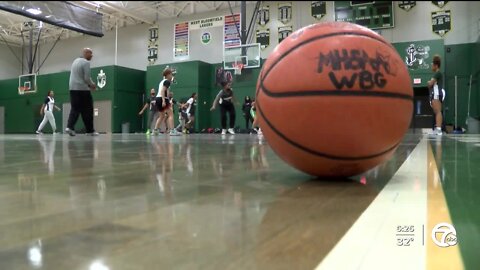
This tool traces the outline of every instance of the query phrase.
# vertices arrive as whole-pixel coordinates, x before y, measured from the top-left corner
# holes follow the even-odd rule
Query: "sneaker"
[[[260,128],[259,128],[257,132],[257,135],[261,136],[262,134],[263,136],[263,133]]]
[[[151,134],[150,129],[147,129],[146,135],[150,135]]]
[[[181,134],[179,133],[174,129],[170,131],[169,134],[171,136],[178,136]]]
[[[221,135],[225,135],[226,133],[226,129],[222,129]]]
[[[39,134],[40,135],[44,133],[42,132],[37,130],[36,133],[37,134]]]
[[[233,129],[234,128],[230,128],[229,130],[228,128],[228,133],[234,135],[235,133]]]
[[[71,136],[75,136],[76,135],[75,131],[68,128],[66,128],[65,131],[67,133]]]

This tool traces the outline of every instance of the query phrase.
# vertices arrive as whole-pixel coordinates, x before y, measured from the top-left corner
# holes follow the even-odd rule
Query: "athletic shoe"
[[[37,134],[39,134],[40,135],[44,133],[42,132],[37,130],[36,133]]]
[[[228,128],[228,133],[234,135],[235,133],[233,129],[234,128],[230,128],[229,130]]]
[[[75,136],[76,134],[74,130],[70,130],[69,128],[66,128],[65,131],[67,133],[71,136]]]
[[[225,135],[226,133],[226,129],[222,129],[221,135]]]
[[[97,136],[100,134],[97,132],[94,132],[90,133],[85,133],[89,136]]]
[[[174,129],[170,131],[169,134],[171,136],[178,136],[181,134],[179,133]]]
[[[150,135],[151,134],[150,129],[147,129],[146,135]],[[153,133],[153,132],[152,131],[152,133]]]
[[[263,133],[260,128],[259,128],[257,132],[257,135],[261,136],[262,134],[263,136]]]

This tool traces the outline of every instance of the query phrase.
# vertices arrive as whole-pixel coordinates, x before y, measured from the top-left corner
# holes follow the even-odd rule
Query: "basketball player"
[[[227,82],[222,82],[221,84],[223,88],[217,95],[210,110],[212,111],[216,109],[216,104],[220,104],[221,114],[222,135],[225,135],[227,131],[226,126],[227,128],[227,112],[229,115],[230,128],[228,129],[228,133],[235,134],[234,130],[235,122],[235,113],[234,100],[235,102],[233,90],[231,88],[231,83]]]
[[[41,107],[40,112],[41,115],[44,115],[44,117],[38,128],[36,132],[38,134],[43,134],[42,131],[48,120],[52,128],[54,135],[56,132],[56,126],[55,119],[53,114],[53,110],[56,109],[60,112],[62,110],[53,103],[55,103],[54,98],[54,91],[50,90],[48,93],[46,98],[44,102]]]
[[[154,124],[159,116],[157,108],[155,104],[156,95],[155,90],[153,87],[150,91],[150,96],[149,101],[145,103],[144,107],[142,109],[139,113],[139,115],[142,115],[144,111],[148,108],[149,108],[148,120],[147,124],[148,126],[146,134],[149,135],[154,128],[155,128]]]
[[[250,122],[254,121],[253,120],[253,119],[250,112],[252,107],[252,101],[250,97],[248,96],[246,96],[242,107],[243,115],[246,121],[246,126],[247,132],[250,128]]]
[[[258,125],[258,120],[256,116],[256,112],[255,101],[254,99],[251,104],[250,114],[253,120],[252,127],[253,130],[259,135],[263,135],[263,134],[259,126]]]
[[[71,109],[68,120],[66,131],[70,136],[75,136],[74,127],[80,114],[85,125],[87,135],[95,136],[99,134],[94,130],[93,111],[93,99],[90,91],[96,90],[96,84],[92,81],[90,73],[90,61],[94,55],[90,48],[84,48],[82,57],[75,59],[71,67],[71,70],[69,82],[70,97],[71,103]]]
[[[183,97],[178,103],[179,111],[179,115],[178,121],[179,119],[179,125],[174,129],[177,129],[177,131],[183,131],[185,128],[186,121],[188,118],[186,111],[187,105],[185,101],[181,101],[185,99]]]
[[[187,108],[186,109],[187,120],[188,122],[186,123],[184,133],[189,133],[189,131],[193,126],[195,119],[195,107],[196,103],[197,95],[196,93],[193,93],[190,98],[186,103]]]
[[[163,73],[163,77],[164,79],[160,82],[158,91],[156,99],[156,105],[160,115],[157,120],[155,128],[155,134],[159,134],[159,128],[162,122],[166,119],[167,121],[167,127],[170,131],[170,136],[176,136],[180,134],[176,131],[173,126],[173,111],[171,108],[170,100],[168,96],[170,86],[173,79],[173,74],[171,70],[167,68]]]
[[[430,102],[433,109],[435,115],[436,125],[434,135],[442,135],[442,124],[443,120],[442,113],[442,104],[444,96],[444,83],[443,76],[440,70],[441,60],[440,56],[436,55],[433,58],[432,66],[432,70],[434,73],[433,78],[428,82],[428,86],[430,89]]]

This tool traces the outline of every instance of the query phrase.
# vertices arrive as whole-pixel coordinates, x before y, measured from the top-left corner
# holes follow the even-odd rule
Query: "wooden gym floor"
[[[391,160],[362,175],[349,179],[329,180],[312,178],[289,167],[275,155],[263,138],[253,135],[192,135],[179,137],[134,135],[102,135],[97,137],[57,135],[0,135],[0,269],[324,269],[473,269],[480,264],[478,249],[480,241],[480,183],[478,179],[480,172],[480,136],[458,136],[430,137],[410,131]],[[432,227],[441,221],[455,225],[458,244],[447,248],[434,246],[431,236]],[[401,235],[397,226],[415,228],[410,234]]]

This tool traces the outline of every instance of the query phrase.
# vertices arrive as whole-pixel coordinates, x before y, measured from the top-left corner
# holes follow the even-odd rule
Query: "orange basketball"
[[[257,84],[256,107],[259,123],[268,142],[272,148],[281,158],[294,167],[306,173],[317,176],[340,177],[357,175],[387,160],[394,152],[400,143],[410,124],[413,111],[413,91],[408,70],[393,46],[382,37],[369,29],[355,24],[339,22],[331,22],[311,25],[293,33],[279,44],[270,55],[262,68]]]

